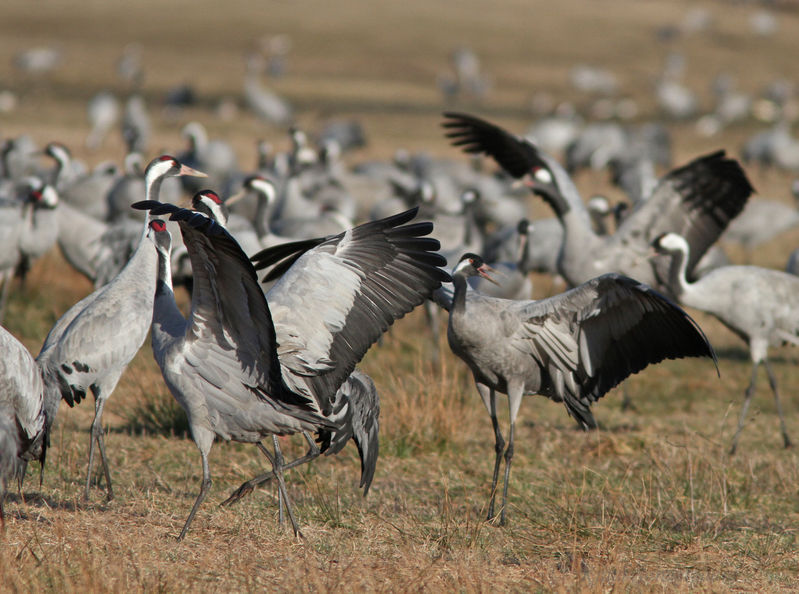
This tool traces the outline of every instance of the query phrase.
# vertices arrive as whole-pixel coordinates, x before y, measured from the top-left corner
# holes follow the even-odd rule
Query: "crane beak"
[[[476,269],[479,275],[495,285],[500,286],[498,282],[487,273],[492,272],[496,272],[496,270],[484,263],[483,265]]]
[[[178,174],[180,176],[191,176],[204,178],[208,177],[207,174],[194,169],[186,165],[182,165]]]
[[[244,188],[235,194],[229,197],[224,201],[225,205],[229,207],[231,205],[241,200],[247,195],[247,192]]]

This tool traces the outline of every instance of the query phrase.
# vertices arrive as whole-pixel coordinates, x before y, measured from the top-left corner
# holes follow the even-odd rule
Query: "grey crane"
[[[336,422],[338,428],[334,430],[318,430],[319,448],[308,433],[303,433],[310,447],[307,454],[283,466],[284,470],[311,461],[323,453],[330,455],[338,453],[351,438],[356,444],[361,460],[361,485],[367,495],[375,470],[379,445],[378,440],[379,418],[379,396],[371,378],[356,368],[338,390],[332,400],[328,419]],[[229,214],[225,204],[212,190],[201,190],[192,199],[192,208],[228,230]],[[277,308],[272,316],[278,345],[292,343],[293,324],[285,318],[294,314],[287,308]],[[245,482],[222,504],[230,504],[238,500],[258,486],[271,480],[276,475],[270,472]],[[259,268],[266,267],[270,252],[264,250],[258,254]],[[282,289],[278,288],[274,294],[266,293],[267,300],[280,301]],[[277,441],[275,441],[276,458],[282,459]],[[282,257],[287,247],[282,246],[275,251]],[[278,346],[278,357],[280,358],[282,346]],[[240,247],[247,253],[245,246],[240,243]],[[269,282],[275,280],[270,277]]]
[[[205,127],[197,121],[191,121],[184,126],[181,133],[188,143],[188,148],[177,156],[179,161],[189,166],[207,173],[209,178],[207,182],[211,187],[217,188],[225,195],[229,194],[232,182],[239,169],[236,154],[231,145],[226,141],[219,139],[210,139]],[[184,176],[181,180],[184,189],[193,194],[202,189],[204,184]]]
[[[784,272],[753,266],[725,266],[715,269],[694,282],[689,282],[686,277],[686,262],[689,258],[689,245],[681,236],[671,233],[657,238],[654,245],[657,250],[672,255],[670,279],[680,303],[711,314],[748,343],[753,366],[738,424],[729,453],[735,453],[755,387],[758,368],[762,362],[766,369],[778,412],[785,447],[790,447],[791,443],[786,428],[776,380],[767,358],[769,345],[788,343],[799,345],[799,278]]]
[[[30,459],[39,459],[42,463],[46,451],[45,428],[45,413],[43,409],[43,383],[41,371],[26,347],[22,344],[4,328],[0,326],[0,523],[4,523],[4,513],[3,506],[7,479]]]
[[[109,131],[113,128],[119,119],[120,111],[119,101],[114,94],[109,91],[101,91],[94,96],[89,102],[87,106],[87,115],[91,129],[85,141],[86,147],[92,151],[96,151],[101,148]]]
[[[267,123],[281,127],[287,126],[294,120],[293,110],[288,101],[263,85],[261,78],[261,74],[263,66],[263,58],[257,54],[252,54],[246,57],[246,72],[244,82],[244,97],[247,105],[259,119]]]
[[[14,190],[11,196],[0,198],[0,281],[3,285],[0,297],[0,320],[4,315],[12,278],[16,274],[24,278],[33,260],[43,256],[55,243],[58,231],[57,207],[59,203],[58,195],[52,186],[43,183],[38,177],[27,177],[22,180],[19,187]]]
[[[230,234],[218,223],[199,213],[150,201],[136,205],[156,215],[170,213],[170,219],[178,222],[194,271],[191,314],[187,321],[177,308],[172,290],[167,246],[159,246],[158,278],[152,327],[153,351],[168,387],[187,414],[192,436],[200,452],[203,471],[202,486],[179,537],[184,538],[198,509],[212,485],[207,456],[215,437],[256,444],[270,461],[296,534],[298,529],[289,504],[282,475],[282,464],[260,442],[265,436],[339,429],[330,417],[331,399],[373,342],[395,321],[425,300],[449,276],[438,267],[445,261],[433,251],[440,247],[436,240],[424,237],[433,229],[431,223],[406,224],[415,216],[415,210],[365,224],[335,236],[306,241],[283,248],[286,258],[274,270],[286,271],[270,293],[273,307],[285,324],[286,339],[278,347],[271,309],[258,284],[254,267]]]
[[[166,227],[161,223],[144,224],[141,241],[127,264],[112,281],[75,304],[57,321],[46,338],[37,359],[43,371],[46,389],[45,407],[48,413],[48,430],[54,420],[58,405],[62,398],[71,406],[82,401],[90,391],[95,398],[95,415],[91,429],[88,468],[84,495],[88,499],[96,443],[100,453],[106,485],[108,499],[114,498],[103,438],[102,415],[104,406],[126,367],[138,351],[148,332],[152,316],[157,258],[155,246]],[[146,196],[150,199],[157,198],[161,182],[167,177],[202,174],[180,163],[171,156],[164,155],[153,160],[146,169]]]
[[[677,305],[642,283],[618,274],[605,274],[562,294],[538,301],[519,301],[491,298],[467,289],[467,277],[477,275],[490,278],[489,269],[478,255],[466,253],[453,271],[454,293],[450,301],[438,291],[438,303],[449,309],[448,340],[451,348],[471,369],[480,395],[491,417],[495,438],[495,459],[488,519],[494,518],[494,501],[500,466],[504,449],[505,467],[500,523],[505,524],[508,483],[514,448],[515,423],[524,394],[541,394],[565,405],[568,413],[585,429],[597,427],[589,406],[630,375],[664,359],[695,356],[715,357],[715,353],[698,325]],[[498,391],[508,395],[510,416],[507,450],[497,419],[496,395]]]
[[[688,265],[689,273],[734,217],[742,210],[753,189],[737,161],[725,157],[723,150],[700,157],[683,166],[673,170],[662,178],[650,197],[633,211],[613,235],[602,237],[592,231],[588,213],[574,184],[564,169],[553,159],[542,153],[531,143],[479,118],[465,114],[445,113],[447,136],[468,153],[488,153],[512,176],[525,179],[526,183],[552,207],[564,227],[564,237],[558,261],[559,270],[569,284],[576,286],[606,272],[619,272],[668,293],[668,260],[666,256],[650,259],[651,243],[659,234],[675,231],[686,237],[692,247]]]

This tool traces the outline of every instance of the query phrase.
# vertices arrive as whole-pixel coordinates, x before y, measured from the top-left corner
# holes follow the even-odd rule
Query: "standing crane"
[[[261,444],[263,437],[339,428],[329,417],[333,397],[372,343],[396,320],[420,304],[449,276],[439,268],[445,261],[433,251],[440,247],[435,239],[423,237],[432,231],[431,223],[407,224],[415,215],[415,210],[363,225],[331,237],[312,240],[285,249],[288,259],[278,264],[284,286],[271,306],[289,309],[294,315],[283,318],[292,329],[280,360],[272,314],[258,283],[255,268],[233,238],[222,226],[202,214],[167,204],[155,204],[151,201],[137,205],[155,215],[167,214],[179,224],[194,274],[191,311],[188,321],[178,310],[172,291],[168,249],[159,245],[158,279],[152,327],[153,351],[169,389],[187,413],[191,434],[201,454],[203,477],[200,491],[178,539],[184,538],[212,483],[207,456],[215,437],[256,444],[270,462],[295,532],[299,534],[282,477],[282,463]]]
[[[113,499],[113,494],[101,423],[103,409],[127,365],[139,350],[149,330],[152,315],[157,259],[155,244],[164,232],[163,223],[146,222],[139,245],[126,265],[112,281],[75,304],[59,319],[50,331],[37,358],[45,379],[45,406],[48,416],[48,433],[62,397],[72,407],[91,392],[95,400],[95,414],[91,429],[88,466],[84,496],[88,499],[96,443],[100,453],[106,485],[108,499]],[[187,175],[200,176],[204,175],[182,164],[171,156],[165,155],[153,160],[147,167],[145,193],[149,199],[157,198],[161,183],[166,177]]]
[[[644,284],[618,274],[605,274],[562,294],[538,301],[501,299],[485,296],[473,290],[467,292],[467,277],[475,276],[491,279],[490,269],[478,255],[466,253],[453,271],[454,293],[451,300],[437,299],[450,312],[447,335],[451,350],[470,367],[479,393],[491,417],[495,438],[495,458],[488,518],[494,519],[494,500],[503,451],[505,462],[500,524],[505,524],[508,484],[514,448],[515,423],[524,394],[540,394],[565,404],[568,413],[585,429],[596,428],[590,405],[630,375],[664,359],[694,356],[716,356],[700,328],[682,309]],[[507,449],[497,418],[496,391],[508,394],[510,421]]]
[[[335,422],[336,430],[318,429],[317,434],[321,448],[316,444],[308,433],[303,433],[310,448],[307,454],[283,466],[285,470],[313,460],[321,454],[332,455],[339,452],[351,438],[355,442],[361,461],[361,476],[360,487],[364,488],[364,497],[368,492],[376,467],[379,444],[378,438],[379,424],[379,395],[372,379],[357,369],[344,381],[332,399],[328,419]],[[228,211],[224,202],[212,190],[201,190],[192,197],[192,208],[227,229]],[[288,345],[291,350],[293,325],[289,319],[294,314],[287,308],[279,308],[271,311],[278,347],[278,359],[287,352],[281,345]],[[222,505],[227,505],[237,501],[257,487],[271,480],[275,476],[271,471],[243,483]],[[258,253],[259,268],[269,267],[270,254],[277,252],[281,260],[285,254],[287,245],[272,251],[264,250]],[[267,302],[278,302],[281,298],[280,293],[282,289],[278,287],[274,294],[266,292]],[[274,440],[277,457],[281,457],[278,440]],[[277,280],[270,276],[269,284]]]
[[[687,241],[679,235],[671,233],[659,237],[654,243],[655,250],[673,256],[669,279],[681,304],[710,313],[748,343],[753,366],[738,424],[729,453],[735,453],[755,387],[758,368],[762,362],[766,369],[778,412],[783,440],[785,448],[792,446],[787,432],[776,380],[767,358],[768,347],[773,344],[791,343],[799,346],[799,278],[785,272],[753,266],[730,265],[717,268],[692,283],[686,279],[686,263],[689,258],[689,247]]]

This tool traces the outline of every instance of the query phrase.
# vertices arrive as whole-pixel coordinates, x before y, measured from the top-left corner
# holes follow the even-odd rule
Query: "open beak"
[[[181,165],[181,168],[178,174],[180,176],[190,176],[199,177],[203,178],[208,177],[205,173],[198,171],[186,165]]]
[[[500,286],[498,282],[487,273],[491,272],[495,272],[497,271],[486,264],[484,264],[478,268],[477,271],[479,275],[495,285]]]

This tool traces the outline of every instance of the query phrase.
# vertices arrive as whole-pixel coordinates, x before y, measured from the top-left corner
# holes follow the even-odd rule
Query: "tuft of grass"
[[[185,412],[170,394],[164,395],[162,391],[155,390],[144,393],[124,414],[127,423],[121,429],[138,434],[151,434],[169,436],[186,436],[190,430]]]

